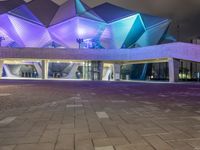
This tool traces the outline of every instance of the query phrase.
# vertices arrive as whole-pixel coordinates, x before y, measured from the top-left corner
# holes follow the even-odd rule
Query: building
[[[159,45],[158,44],[169,42],[171,38],[167,33],[168,28],[171,20],[132,11],[107,3],[91,8],[80,0],[69,0],[61,6],[59,6],[50,0],[34,0],[28,3],[21,0],[16,0],[16,3],[8,1],[0,2],[0,70],[3,78],[41,78],[46,79],[50,78],[73,79],[100,80],[164,80],[172,82],[180,80],[199,80],[200,64],[199,66],[200,56],[200,46],[196,45],[181,43],[174,43]]]

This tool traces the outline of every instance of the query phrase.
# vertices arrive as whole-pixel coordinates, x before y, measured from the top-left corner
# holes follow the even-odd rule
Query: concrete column
[[[176,82],[179,80],[179,61],[175,59],[171,58],[168,60],[169,75],[169,82],[173,82],[171,83]]]
[[[100,81],[103,80],[103,62],[100,61],[99,64],[99,79]]]
[[[4,61],[2,60],[0,60],[0,80],[2,77],[3,69],[3,65]]]
[[[114,72],[113,76],[115,81],[120,81],[120,74],[121,68],[121,64],[114,64]]]
[[[48,79],[48,69],[49,65],[48,60],[42,60],[42,79],[45,79],[43,80]]]

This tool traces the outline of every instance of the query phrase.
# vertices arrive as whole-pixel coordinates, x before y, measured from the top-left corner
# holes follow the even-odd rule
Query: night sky
[[[122,7],[141,12],[149,14],[168,18],[172,20],[172,23],[170,29],[170,33],[177,37],[179,41],[184,41],[189,40],[194,37],[200,36],[200,0],[81,0],[90,6],[93,7],[100,4],[105,2],[109,2]],[[52,0],[59,4],[61,4],[67,0]],[[177,26],[179,26],[179,29],[177,29]],[[31,0],[27,0],[25,1],[29,1]]]

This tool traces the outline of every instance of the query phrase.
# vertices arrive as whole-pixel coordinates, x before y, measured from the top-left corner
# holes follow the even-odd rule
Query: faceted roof
[[[106,22],[108,23],[125,18],[132,15],[136,14],[136,13],[127,9],[121,8],[121,7],[105,2],[107,3],[104,3],[100,5],[93,8],[91,9]]]
[[[15,0],[15,2],[11,1],[12,0],[8,0],[6,1],[0,1],[0,14],[2,14],[8,12],[13,15],[16,16],[23,18],[23,19],[37,23],[47,27],[50,26],[55,25],[62,22],[77,16],[79,16],[90,19],[98,21],[102,21],[108,23],[110,23],[130,16],[134,15],[139,12],[132,11],[106,2],[93,8],[89,8],[89,6],[80,0],[69,0],[61,5],[60,6],[51,0],[33,0],[27,3],[26,3],[22,0]],[[149,15],[143,14],[140,13],[141,16],[146,28],[148,28],[167,20],[162,18]]]
[[[98,6],[91,8],[80,0],[69,0],[61,5],[57,4],[51,0],[33,0],[27,3],[22,0],[9,0],[5,1],[0,1],[0,37],[7,37],[3,42],[3,46],[11,45],[12,46],[18,45],[20,47],[47,47],[45,46],[78,48],[77,39],[79,38],[84,39],[85,46],[89,46],[97,48],[127,48],[139,46],[144,46],[158,44],[160,40],[164,38],[168,29],[170,22],[170,20],[145,14],[130,10],[108,3],[104,3]],[[17,44],[13,44],[14,41]]]

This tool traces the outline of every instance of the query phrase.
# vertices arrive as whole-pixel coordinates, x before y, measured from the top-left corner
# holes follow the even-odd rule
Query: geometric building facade
[[[188,67],[187,64],[180,56],[179,63],[173,58],[167,55],[162,57],[162,51],[159,51],[160,57],[154,57],[154,55],[145,60],[143,58],[153,53],[145,49],[146,47],[163,43],[170,39],[167,32],[170,24],[170,20],[133,11],[131,11],[109,3],[105,3],[95,7],[91,8],[80,0],[69,0],[65,3],[59,6],[50,0],[36,0],[26,3],[22,0],[15,0],[15,3],[8,1],[0,1],[0,78],[41,78],[45,79],[50,78],[75,79],[100,80],[164,80],[175,81],[177,78],[184,79],[198,80],[198,72],[200,72],[200,67],[196,60],[192,62],[192,66]],[[143,52],[141,58],[138,50]],[[174,67],[175,62],[180,66]],[[117,59],[112,57],[116,55]],[[176,70],[176,76],[173,74]],[[155,49],[160,47],[155,46]]]
[[[32,47],[41,48],[50,46],[66,48],[77,48],[80,46],[84,48],[110,48],[114,49],[140,47],[158,44],[163,37],[164,37],[170,23],[170,20],[152,16],[135,12],[107,3],[91,8],[90,8],[80,0],[69,0],[61,6],[59,6],[50,0],[34,0],[28,3],[20,1],[14,6],[6,11],[0,12],[0,37],[4,37],[6,39],[0,43],[1,45],[7,47]],[[6,5],[6,1],[0,2],[2,6]],[[80,44],[76,43],[79,39]],[[8,1],[7,3],[12,3]]]

